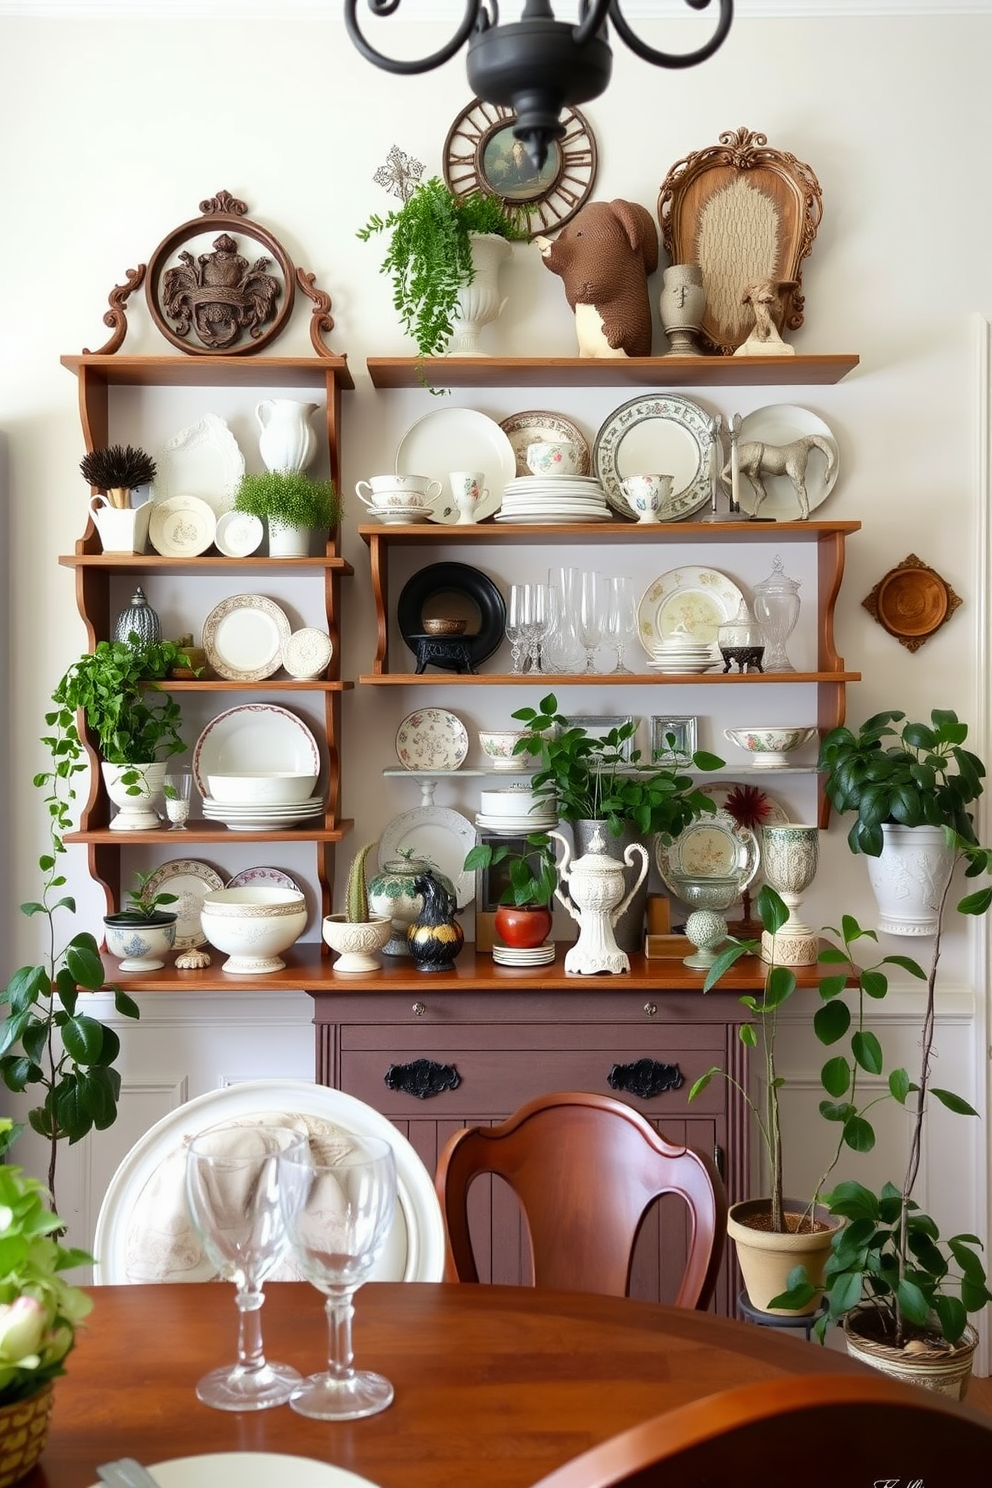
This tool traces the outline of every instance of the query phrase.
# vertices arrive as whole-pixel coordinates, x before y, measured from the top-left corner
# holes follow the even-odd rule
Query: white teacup
[[[665,474],[643,474],[626,477],[621,482],[621,488],[635,514],[640,522],[655,522],[659,520],[659,515],[670,498],[673,484],[673,476]]]
[[[582,465],[583,451],[577,443],[565,441],[539,441],[527,445],[525,458],[528,467],[534,476],[574,476],[579,474]]]
[[[424,476],[391,474],[376,476],[358,482],[355,488],[356,494],[363,503],[371,507],[384,510],[400,506],[421,507],[427,506],[442,492],[441,482]]]

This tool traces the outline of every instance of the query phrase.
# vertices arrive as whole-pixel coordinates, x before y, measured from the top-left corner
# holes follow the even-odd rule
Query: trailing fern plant
[[[461,288],[473,279],[470,234],[495,234],[513,242],[527,239],[519,213],[507,207],[501,199],[489,193],[472,192],[460,197],[452,192],[437,175],[416,186],[404,203],[384,218],[375,213],[357,234],[363,242],[384,231],[390,234],[390,242],[380,270],[392,276],[393,302],[405,331],[415,340],[420,357],[439,356],[453,334],[453,317]]]

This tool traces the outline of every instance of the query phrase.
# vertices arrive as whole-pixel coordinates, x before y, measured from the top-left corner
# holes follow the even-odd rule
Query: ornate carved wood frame
[[[597,171],[597,147],[591,128],[580,111],[566,106],[561,115],[565,130],[564,138],[552,144],[545,169],[536,174],[515,141],[511,127],[516,115],[511,108],[475,99],[459,114],[448,131],[443,152],[444,179],[450,190],[460,197],[475,191],[489,192],[521,212],[529,237],[558,229],[571,219],[591,194]]]
[[[822,213],[822,192],[813,170],[790,154],[767,148],[767,136],[742,128],[721,134],[719,145],[689,154],[671,168],[661,187],[657,207],[663,243],[673,262],[700,265],[706,298],[702,324],[703,340],[712,351],[729,355],[748,338],[754,314],[740,299],[746,286],[768,278],[790,285],[782,291],[785,307],[783,329],[797,329],[802,325],[804,300],[801,290],[801,262],[810,253]]]

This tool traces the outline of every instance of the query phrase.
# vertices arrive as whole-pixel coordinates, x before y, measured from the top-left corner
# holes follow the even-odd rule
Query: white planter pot
[[[479,335],[483,327],[496,319],[507,302],[498,295],[498,267],[510,256],[511,246],[508,240],[496,234],[470,234],[474,275],[471,282],[463,286],[459,293],[457,309],[453,319],[453,334],[445,351],[445,355],[462,356],[478,356],[487,354],[479,348]]]
[[[282,523],[270,517],[268,521],[269,551],[271,557],[309,557],[311,529],[305,526],[298,526]]]
[[[109,824],[113,831],[148,831],[160,827],[161,823],[154,804],[162,794],[167,762],[135,765],[113,765],[103,761],[101,767],[105,786],[112,803],[118,807],[118,811]],[[121,777],[134,771],[141,777],[136,787],[129,787],[121,783]]]
[[[894,825],[883,825],[884,846],[880,858],[866,857],[869,878],[878,906],[878,929],[891,934],[913,936],[933,936],[937,929],[939,904],[953,867],[953,850],[946,846],[942,828],[924,826],[911,828]]]

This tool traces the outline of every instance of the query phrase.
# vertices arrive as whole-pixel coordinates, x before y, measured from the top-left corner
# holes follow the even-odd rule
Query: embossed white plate
[[[156,471],[152,499],[156,504],[180,494],[192,495],[207,501],[216,517],[233,509],[239,483],[246,469],[242,451],[224,419],[214,414],[206,414],[200,420],[173,436],[156,456]]]
[[[210,774],[237,773],[260,773],[285,771],[319,774],[321,765],[316,739],[302,719],[287,709],[267,704],[250,703],[236,706],[217,715],[203,730],[194,747],[192,766],[195,781],[202,797],[208,797],[207,778]]]
[[[242,681],[255,681],[269,678],[282,664],[283,646],[292,633],[290,623],[282,608],[263,595],[243,594],[229,597],[218,603],[204,621],[201,643],[211,667],[224,679]]]
[[[282,648],[282,663],[286,671],[294,678],[304,680],[320,676],[325,670],[333,656],[333,647],[329,634],[315,627],[304,627],[292,633],[285,641]]]

